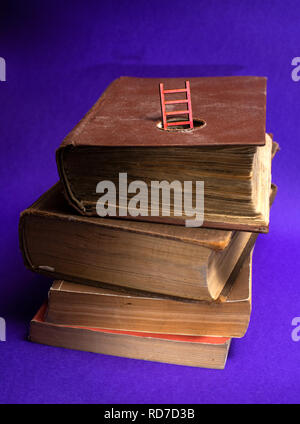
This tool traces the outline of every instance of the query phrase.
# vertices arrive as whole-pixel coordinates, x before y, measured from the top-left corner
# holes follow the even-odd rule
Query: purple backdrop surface
[[[172,403],[299,402],[300,382],[300,343],[291,341],[292,318],[300,315],[299,270],[299,155],[300,151],[299,106],[300,83],[291,80],[291,58],[299,56],[300,20],[300,4],[296,1],[164,1],[55,1],[1,2],[0,29],[0,56],[6,59],[8,81],[0,82],[1,198],[1,253],[0,316],[7,320],[7,342],[0,342],[0,402],[5,403],[146,403],[165,402]],[[258,75],[268,76],[267,130],[273,133],[282,150],[274,161],[273,179],[279,186],[278,196],[272,209],[270,233],[259,237],[254,256],[253,281],[253,309],[249,330],[243,339],[233,341],[225,371],[206,370],[111,357],[37,345],[26,341],[28,323],[46,296],[51,281],[24,269],[18,246],[18,214],[57,180],[54,152],[62,139],[96,100],[109,83],[120,75],[153,77],[168,76],[190,77],[195,76]]]

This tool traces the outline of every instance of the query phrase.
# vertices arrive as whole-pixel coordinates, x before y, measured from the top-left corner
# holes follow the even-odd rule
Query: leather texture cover
[[[266,97],[266,78],[251,76],[234,76],[232,77],[174,78],[146,78],[122,77],[111,83],[104,93],[92,108],[63,141],[61,147],[71,144],[75,146],[195,146],[238,145],[265,145]],[[201,127],[190,130],[164,131],[156,127],[162,118],[159,91],[159,82],[163,83],[165,89],[176,89],[185,87],[185,79],[190,81],[193,118],[202,120],[206,123]],[[167,94],[169,100],[178,98],[178,94]],[[178,105],[169,105],[169,110],[178,109]],[[181,109],[186,109],[185,105],[179,105]]]
[[[113,229],[117,229],[138,234],[144,234],[190,243],[216,250],[224,250],[229,244],[233,235],[233,231],[218,230],[201,228],[186,228],[186,227],[152,223],[148,222],[132,221],[114,218],[84,217],[77,214],[68,204],[64,198],[62,191],[63,191],[61,184],[57,183],[45,193],[31,206],[21,213],[19,231],[20,229],[20,241],[21,251],[25,252],[23,236],[23,230],[24,218],[31,214],[50,217],[57,219],[70,220],[79,224],[83,222],[93,225],[102,226]]]

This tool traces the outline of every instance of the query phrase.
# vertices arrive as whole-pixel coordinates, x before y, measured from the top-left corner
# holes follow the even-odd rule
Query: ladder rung
[[[167,126],[185,125],[191,125],[191,122],[189,121],[179,121],[177,122],[167,122]]]
[[[186,99],[182,100],[175,100],[165,101],[165,104],[177,104],[184,103],[188,103],[188,100]]]
[[[164,90],[165,95],[167,93],[176,93],[183,92],[187,92],[187,91],[186,87],[185,89],[176,89]]]
[[[189,110],[181,110],[177,111],[172,111],[166,112],[166,115],[176,115],[185,114],[189,114]]]

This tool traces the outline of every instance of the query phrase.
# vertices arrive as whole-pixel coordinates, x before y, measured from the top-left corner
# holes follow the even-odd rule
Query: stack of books
[[[271,182],[271,162],[279,146],[265,130],[266,78],[256,77],[190,78],[194,125],[192,129],[182,124],[184,117],[185,89],[175,101],[172,95],[185,81],[181,79],[149,79],[124,77],[113,82],[93,107],[65,139],[56,153],[60,181],[20,215],[20,246],[26,266],[32,270],[49,276],[54,280],[47,301],[32,320],[29,340],[49,345],[132,358],[211,368],[224,368],[232,338],[242,338],[247,331],[251,310],[251,285],[252,253],[258,233],[268,233],[270,208],[277,189]],[[158,90],[160,81],[168,88],[167,115],[173,124],[166,131],[163,127]]]

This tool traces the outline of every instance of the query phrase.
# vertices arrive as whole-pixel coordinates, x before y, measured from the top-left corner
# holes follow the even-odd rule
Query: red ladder
[[[185,80],[185,89],[174,89],[164,90],[163,83],[160,83],[160,90],[161,104],[163,120],[163,126],[164,130],[168,130],[168,127],[173,126],[188,125],[192,130],[193,126],[193,121],[191,101],[190,86],[190,82]],[[181,103],[186,103],[188,108],[187,110],[169,111],[168,113],[166,110],[166,105],[173,104],[179,104]],[[165,94],[179,93],[184,92],[186,93],[186,99],[178,100],[165,100]],[[174,122],[174,121],[168,122],[167,119],[168,116],[177,115],[182,115],[187,114],[189,118],[187,121],[178,121]]]

